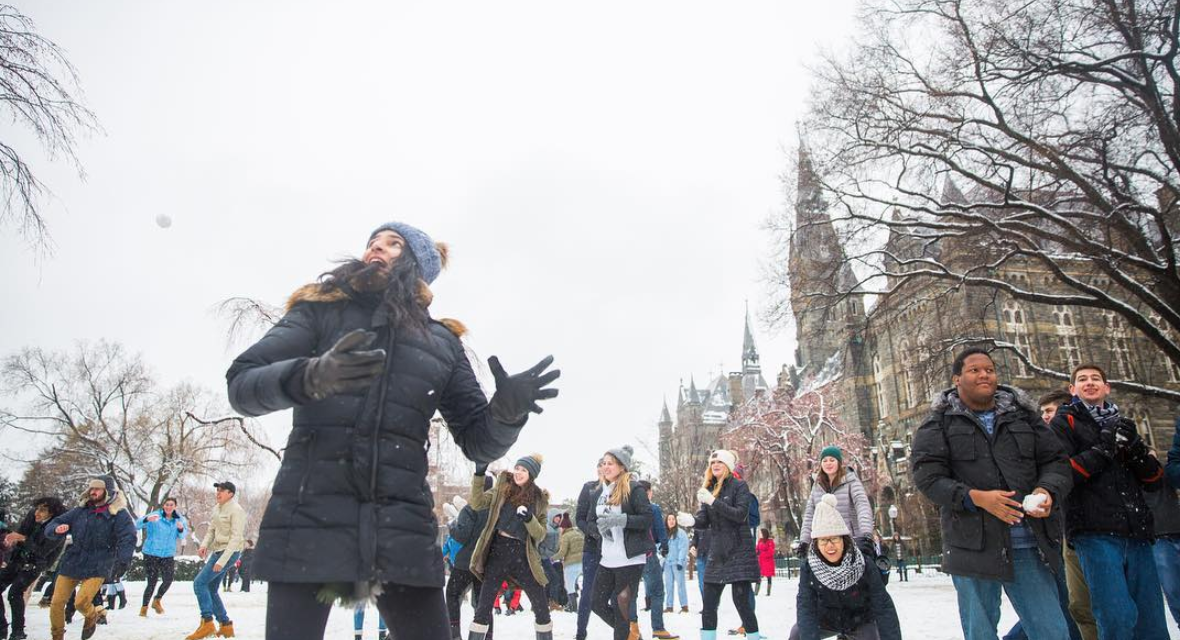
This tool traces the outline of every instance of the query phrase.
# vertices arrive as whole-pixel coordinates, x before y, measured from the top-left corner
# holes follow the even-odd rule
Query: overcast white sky
[[[83,183],[65,165],[40,162],[29,137],[6,126],[3,136],[27,152],[56,197],[46,208],[56,250],[41,260],[16,239],[12,227],[0,229],[1,354],[26,346],[67,349],[77,339],[112,338],[143,354],[166,384],[188,379],[224,393],[224,372],[234,355],[211,306],[229,296],[254,296],[278,303],[344,255],[360,253],[371,229],[386,220],[405,220],[452,246],[452,266],[435,282],[434,316],[459,318],[471,328],[470,343],[482,359],[495,354],[514,372],[552,352],[562,370],[561,396],[530,422],[512,455],[541,451],[547,458],[540,480],[557,498],[572,496],[605,449],[644,438],[652,444],[662,397],[673,406],[679,380],[739,367],[744,302],[756,311],[766,302],[759,266],[773,256],[761,222],[784,208],[779,176],[786,169],[809,82],[805,68],[823,47],[839,48],[851,33],[854,2],[569,2],[221,3],[52,1],[21,4],[43,33],[63,47],[78,69],[88,105],[96,112],[106,133],[82,142],[78,151],[89,175]],[[768,380],[792,357],[793,341],[755,327]],[[272,442],[286,442],[288,413],[265,420]],[[175,220],[167,231],[153,223],[162,212]]]

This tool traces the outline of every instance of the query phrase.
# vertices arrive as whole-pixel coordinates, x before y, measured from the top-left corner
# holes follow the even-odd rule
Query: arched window
[[[883,373],[879,355],[874,355],[872,362],[875,392],[878,408],[879,416],[882,418],[888,416],[888,410],[886,402],[885,389],[883,381]]]

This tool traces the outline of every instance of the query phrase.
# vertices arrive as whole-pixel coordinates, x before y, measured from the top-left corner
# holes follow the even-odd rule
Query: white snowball
[[[171,217],[165,214],[159,214],[155,219],[157,225],[161,228],[166,229],[171,227],[172,223]]]

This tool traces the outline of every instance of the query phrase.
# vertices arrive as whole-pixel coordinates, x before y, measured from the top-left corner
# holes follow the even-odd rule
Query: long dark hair
[[[57,517],[68,511],[64,504],[59,498],[51,496],[45,496],[39,498],[34,501],[34,510],[38,507],[43,506],[50,512],[50,520]]]
[[[542,497],[541,489],[535,484],[531,476],[524,485],[517,485],[512,477],[512,472],[504,471],[501,476],[502,490],[506,496],[506,501],[514,506],[525,506],[533,510]]]
[[[353,299],[374,299],[388,315],[391,326],[400,329],[425,330],[429,321],[428,307],[431,300],[431,294],[422,277],[416,260],[410,251],[404,251],[393,263],[387,275],[383,271],[383,266],[378,264],[366,264],[358,259],[350,259],[320,276],[320,288],[323,293],[341,292]]]

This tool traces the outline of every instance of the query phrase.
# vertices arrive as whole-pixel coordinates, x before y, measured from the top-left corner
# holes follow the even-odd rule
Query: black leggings
[[[390,630],[396,630],[397,637],[427,640],[450,640],[449,627],[442,588],[411,587],[387,583],[382,585],[383,593],[375,599],[377,608]],[[268,593],[266,619],[266,640],[322,640],[332,604],[320,602],[316,594],[323,585],[310,583],[290,583],[270,582]]]
[[[732,600],[739,614],[744,629],[748,634],[759,631],[756,615],[750,605],[751,595],[751,583],[747,582],[730,583]],[[717,613],[722,592],[726,584],[704,583],[702,621],[702,630],[716,630],[718,621]]]
[[[506,580],[510,579],[522,588],[529,599],[537,627],[550,625],[550,612],[545,587],[541,585],[533,574],[527,556],[525,542],[493,533],[482,582],[488,587],[481,590],[479,605],[475,611],[473,622],[480,625],[490,625],[492,618],[492,608],[500,585]]]
[[[147,607],[153,597],[158,599],[163,597],[173,582],[175,562],[172,557],[162,557],[145,554],[143,556],[147,582],[142,599],[142,606]],[[160,583],[158,591],[156,591],[157,579]]]
[[[624,640],[629,636],[631,622],[629,613],[638,591],[638,586],[646,565],[640,564],[613,568],[600,566],[594,579],[594,588],[592,610],[614,630],[613,636],[615,640]]]
[[[470,588],[473,594],[473,600],[477,603],[480,597],[483,582],[479,580],[468,570],[460,568],[452,568],[450,576],[446,585],[445,592],[449,619],[453,628],[461,628],[461,605],[465,593]],[[491,622],[486,636],[486,640],[491,640],[493,636]]]

